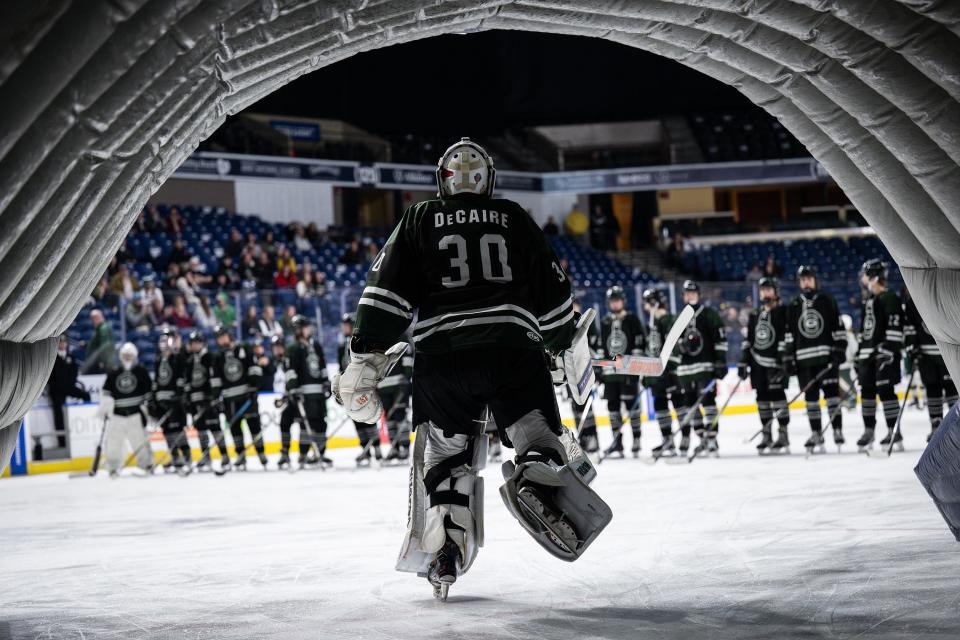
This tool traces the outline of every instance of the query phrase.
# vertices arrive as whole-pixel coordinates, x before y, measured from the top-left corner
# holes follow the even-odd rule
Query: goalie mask
[[[446,150],[439,160],[436,175],[440,198],[452,197],[461,194],[471,194],[492,196],[494,188],[496,172],[494,168],[492,159],[481,146],[464,137]]]
[[[122,368],[127,371],[131,369],[137,364],[138,358],[138,351],[136,347],[133,343],[127,342],[122,345],[119,351],[119,358]]]

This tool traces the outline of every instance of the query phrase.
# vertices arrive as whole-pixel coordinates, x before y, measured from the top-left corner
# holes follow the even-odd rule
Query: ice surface
[[[632,459],[603,462],[595,486],[616,514],[609,528],[576,564],[565,564],[546,554],[509,518],[495,490],[500,484],[498,468],[487,468],[487,541],[471,571],[453,586],[448,603],[436,603],[425,580],[392,570],[406,521],[406,468],[349,471],[356,450],[333,451],[339,469],[327,472],[259,472],[251,458],[251,472],[224,476],[70,479],[64,474],[0,481],[0,638],[473,638],[778,638],[811,637],[957,638],[960,575],[956,543],[911,471],[928,430],[925,414],[909,409],[904,424],[908,451],[887,460],[847,451],[805,459],[801,447],[808,427],[801,411],[793,413],[791,457],[760,458],[741,440],[758,429],[756,414],[722,418],[719,460],[699,460],[690,465],[645,465]],[[644,426],[644,456],[660,439],[653,422]],[[848,416],[847,441],[860,435],[860,417]]]

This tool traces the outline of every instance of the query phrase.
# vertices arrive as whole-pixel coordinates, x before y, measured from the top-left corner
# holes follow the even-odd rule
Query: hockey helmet
[[[625,302],[626,300],[626,295],[624,290],[622,286],[618,285],[614,285],[609,288],[606,293],[606,297],[607,301],[614,299],[618,299]]]
[[[814,267],[810,265],[800,265],[797,270],[796,275],[798,280],[803,277],[811,277],[816,279],[817,275]]]
[[[700,293],[701,291],[700,285],[696,282],[692,280],[685,280],[682,286],[683,291],[686,292],[690,291]]]
[[[309,322],[305,315],[299,314],[295,314],[292,318],[290,322],[292,327],[294,331],[298,331],[309,325]]]
[[[127,342],[121,346],[119,353],[119,359],[124,369],[129,370],[137,363],[138,355],[137,347],[133,343]]]
[[[188,335],[188,343],[196,343],[194,342],[204,343],[206,342],[205,338],[202,332],[198,330],[192,330]]]
[[[436,174],[439,193],[439,197],[444,198],[466,193],[489,196],[493,194],[496,173],[492,159],[482,147],[464,136],[459,142],[450,146],[439,159]]]
[[[159,330],[158,345],[159,349],[163,352],[167,351],[175,344],[176,332],[168,326],[164,326]]]
[[[871,280],[878,279],[882,282],[885,282],[887,278],[887,266],[883,261],[877,258],[866,260],[861,267],[861,273]]]
[[[758,282],[758,288],[773,288],[779,295],[779,285],[777,279],[772,277],[762,277]]]
[[[642,297],[644,302],[655,308],[659,308],[662,307],[664,302],[662,292],[656,288],[648,288],[643,291]]]
[[[270,340],[271,348],[279,347],[284,348],[285,346],[282,336],[274,334],[276,335],[271,336]]]
[[[351,326],[355,324],[355,318],[354,314],[347,313],[342,315],[341,322],[343,324],[347,324],[351,325]]]
[[[231,336],[230,328],[226,325],[222,324],[217,324],[214,328],[214,334],[218,339],[222,336]]]

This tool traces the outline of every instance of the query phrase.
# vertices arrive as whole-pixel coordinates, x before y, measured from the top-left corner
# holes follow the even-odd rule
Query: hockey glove
[[[101,418],[109,417],[113,413],[114,405],[114,398],[110,395],[101,393],[99,403],[97,408],[96,415]]]
[[[839,370],[840,365],[845,361],[846,357],[846,352],[844,348],[837,348],[839,347],[831,349],[831,362],[835,369]]]
[[[333,381],[333,393],[338,403],[343,405],[349,417],[354,421],[367,424],[375,424],[383,412],[382,402],[376,390],[377,385],[386,375],[407,347],[407,343],[398,343],[383,353],[355,353],[350,349],[350,362],[342,373],[335,375]]]
[[[738,364],[737,369],[738,377],[742,380],[746,380],[749,375],[749,369],[747,364],[742,362]]]
[[[791,356],[783,357],[783,369],[784,375],[788,378],[792,376],[796,375],[796,363],[795,359]]]
[[[727,367],[725,363],[715,363],[714,367],[713,374],[716,379],[721,380],[726,376],[728,371]]]

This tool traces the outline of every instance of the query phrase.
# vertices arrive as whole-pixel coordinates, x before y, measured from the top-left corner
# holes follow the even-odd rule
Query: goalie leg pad
[[[408,528],[396,566],[397,570],[425,575],[433,559],[448,537],[459,547],[461,559],[459,569],[461,575],[469,569],[483,543],[483,480],[478,475],[486,460],[486,436],[448,435],[431,423],[424,423],[417,428],[410,474]]]
[[[596,477],[596,470],[570,433],[565,431],[559,438],[550,431],[545,420],[537,420],[537,411],[508,428],[508,435],[517,446],[517,462],[509,461],[501,465],[505,483],[500,489],[501,496],[508,510],[535,541],[556,557],[571,562],[580,557],[612,519],[612,510],[588,485]]]

